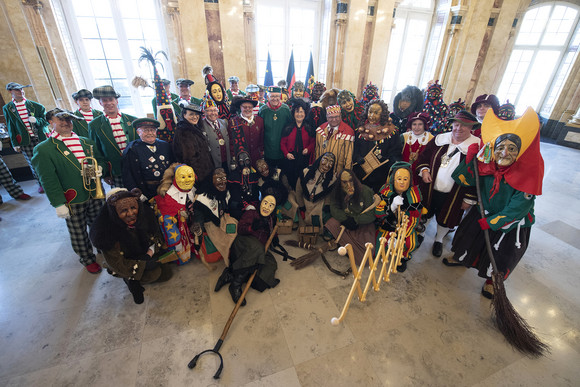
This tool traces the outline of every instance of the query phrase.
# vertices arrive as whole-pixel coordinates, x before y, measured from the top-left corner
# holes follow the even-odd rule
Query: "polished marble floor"
[[[144,304],[136,306],[122,281],[107,274],[91,275],[80,266],[70,246],[64,221],[57,219],[45,196],[34,193],[31,202],[16,202],[1,189],[5,204],[0,207],[0,386],[398,386],[417,385],[440,386],[580,386],[580,303],[578,279],[580,263],[580,151],[549,144],[541,144],[546,166],[544,193],[536,202],[537,223],[533,229],[530,247],[519,266],[506,283],[507,295],[519,312],[551,348],[549,356],[531,360],[511,348],[491,322],[490,302],[479,294],[482,282],[474,270],[447,267],[430,255],[434,224],[429,226],[426,241],[416,253],[406,272],[393,275],[377,294],[371,291],[365,304],[354,299],[344,322],[335,328],[329,321],[339,314],[353,282],[330,273],[320,260],[298,272],[278,258],[280,286],[262,293],[250,290],[247,306],[241,308],[222,347],[224,369],[220,380],[211,378],[217,368],[217,358],[207,354],[192,371],[186,365],[196,353],[214,346],[234,305],[226,288],[217,293],[212,291],[224,263],[211,273],[199,261],[176,269],[169,283],[147,286]],[[346,260],[335,253],[328,253],[328,260],[337,267],[347,268]],[[24,182],[26,193],[36,192],[33,182]],[[449,252],[450,238],[446,236],[444,256]]]

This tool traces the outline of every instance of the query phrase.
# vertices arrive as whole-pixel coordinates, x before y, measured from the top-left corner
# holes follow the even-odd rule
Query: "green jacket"
[[[171,103],[174,109],[176,116],[178,116],[181,112],[181,108],[178,104],[180,99],[178,95],[173,93],[171,93]],[[152,100],[153,114],[155,118],[156,120],[157,118],[157,103],[156,98],[155,96]]]
[[[232,101],[234,97],[232,92],[231,89],[228,89],[226,92],[227,95],[230,102]],[[244,91],[240,90],[239,89],[238,96],[246,96],[246,93]]]
[[[84,120],[84,117],[80,111],[81,110],[77,110],[73,113],[77,116],[83,118],[82,120],[73,120],[73,130],[78,136],[83,137],[89,137],[89,132],[88,125],[89,123]],[[103,112],[92,108],[93,120],[99,116],[103,114]]]
[[[11,142],[13,147],[22,146],[26,146],[30,144],[30,136],[23,121],[20,117],[16,108],[15,104],[11,101],[3,107],[3,110]],[[44,106],[34,101],[26,100],[25,103],[30,116],[34,116],[37,121],[32,127],[37,134],[40,143],[46,139],[49,132],[48,123],[45,118],[45,110]]]
[[[119,148],[115,140],[110,123],[105,114],[94,119],[89,124],[89,136],[96,144],[96,146],[109,164],[108,169],[104,167],[103,176],[122,176],[122,170],[121,164],[122,156],[122,152]],[[121,124],[127,138],[127,145],[132,141],[136,140],[138,136],[132,124],[137,118],[133,116],[122,113]]]
[[[361,213],[374,203],[374,192],[368,187],[361,184],[362,190],[359,203],[356,203],[351,200],[348,204],[347,208],[343,208],[343,204],[338,202],[334,191],[330,196],[331,196],[330,208],[331,216],[341,223],[346,220],[349,216],[354,218],[354,219],[358,225],[366,225],[374,222],[375,218],[375,210],[370,210],[364,213]],[[340,191],[341,187],[339,183],[334,189]]]
[[[89,200],[91,194],[83,187],[83,179],[81,175],[81,165],[77,159],[63,142],[50,137],[49,139],[41,143],[35,147],[32,162],[51,205],[55,208],[64,204],[76,204],[83,203]],[[82,146],[86,156],[89,156],[90,146],[93,145],[93,154],[99,165],[105,167],[105,161],[94,142],[87,138],[79,137]],[[91,188],[95,188],[95,183],[91,181]]]
[[[258,115],[264,120],[264,152],[265,158],[274,159],[283,159],[284,155],[281,150],[280,143],[281,145],[282,132],[284,128],[292,123],[292,116],[290,110],[286,104],[282,104],[277,110],[273,110],[266,104],[260,108]]]

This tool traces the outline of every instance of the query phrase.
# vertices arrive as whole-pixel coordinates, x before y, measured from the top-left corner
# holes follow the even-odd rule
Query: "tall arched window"
[[[580,41],[579,26],[579,8],[568,3],[558,2],[542,3],[529,9],[524,16],[516,41],[498,91],[498,95],[509,100],[516,106],[516,111],[518,115],[523,113],[528,105],[544,116],[548,116],[551,112],[565,80],[573,64],[578,51]]]
[[[421,87],[420,82],[421,74],[433,13],[434,2],[430,0],[403,0],[396,9],[394,23],[395,27],[392,31],[389,47],[381,97],[386,101],[392,101],[396,94],[408,85]]]

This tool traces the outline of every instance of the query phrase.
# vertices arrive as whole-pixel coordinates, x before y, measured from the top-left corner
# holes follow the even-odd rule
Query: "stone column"
[[[361,98],[363,89],[367,82],[370,63],[370,58],[372,51],[372,46],[374,34],[376,17],[377,0],[369,0],[368,7],[364,37],[362,45],[362,51],[360,63],[359,78],[357,90],[353,90],[354,94],[360,98]]]
[[[245,50],[246,62],[246,79],[248,83],[256,83],[257,81],[256,45],[255,22],[255,15],[254,0],[249,0],[245,1],[243,6]]]
[[[365,84],[370,81],[377,85],[380,93],[382,86],[388,53],[391,34],[393,26],[393,16],[394,10],[400,2],[400,0],[378,0],[375,10],[375,18],[373,32],[374,37],[372,43],[372,49],[369,61],[369,67]],[[363,93],[361,89],[359,96]]]
[[[329,45],[329,57],[331,59],[328,64],[329,71],[331,75],[327,79],[327,88],[335,87],[340,88],[342,81],[342,76],[344,61],[344,57],[346,34],[348,15],[348,0],[338,0],[336,4],[336,11],[334,25],[335,23],[335,39],[330,40],[334,40],[332,50]],[[333,50],[333,57],[330,57],[330,51]]]
[[[174,63],[174,67],[177,71],[178,76],[175,78],[189,78],[184,43],[183,34],[179,4],[177,1],[168,1],[165,5],[166,12],[169,17],[169,22],[174,39],[169,39],[170,52],[174,50],[175,54],[171,56]]]
[[[224,60],[223,53],[221,28],[219,7],[218,0],[214,0],[214,2],[204,2],[209,49],[210,58],[210,62],[213,69],[213,76],[218,79],[226,89],[227,87],[227,80],[225,79]]]

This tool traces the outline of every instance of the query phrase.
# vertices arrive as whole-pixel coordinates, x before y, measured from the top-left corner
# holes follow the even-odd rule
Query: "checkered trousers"
[[[89,201],[79,204],[70,204],[71,215],[70,218],[66,220],[67,227],[69,232],[72,248],[79,257],[79,262],[85,266],[95,262],[95,255],[93,251],[93,247],[88,237],[87,227],[90,227],[95,218],[104,204],[104,200],[100,199],[90,199]]]
[[[5,188],[9,195],[15,198],[24,193],[22,189],[14,179],[10,172],[8,168],[0,156],[0,184]],[[2,199],[0,196],[0,203],[2,203]]]
[[[110,187],[112,188],[116,188],[114,187],[120,188],[124,188],[123,178],[122,175],[118,175],[120,176],[113,176],[113,185]]]
[[[39,142],[37,137],[31,137],[30,144],[25,146],[20,146],[22,154],[28,163],[32,172],[33,176],[35,180],[39,181],[38,175],[37,174],[33,166],[31,161],[33,156],[33,152],[34,148]]]

